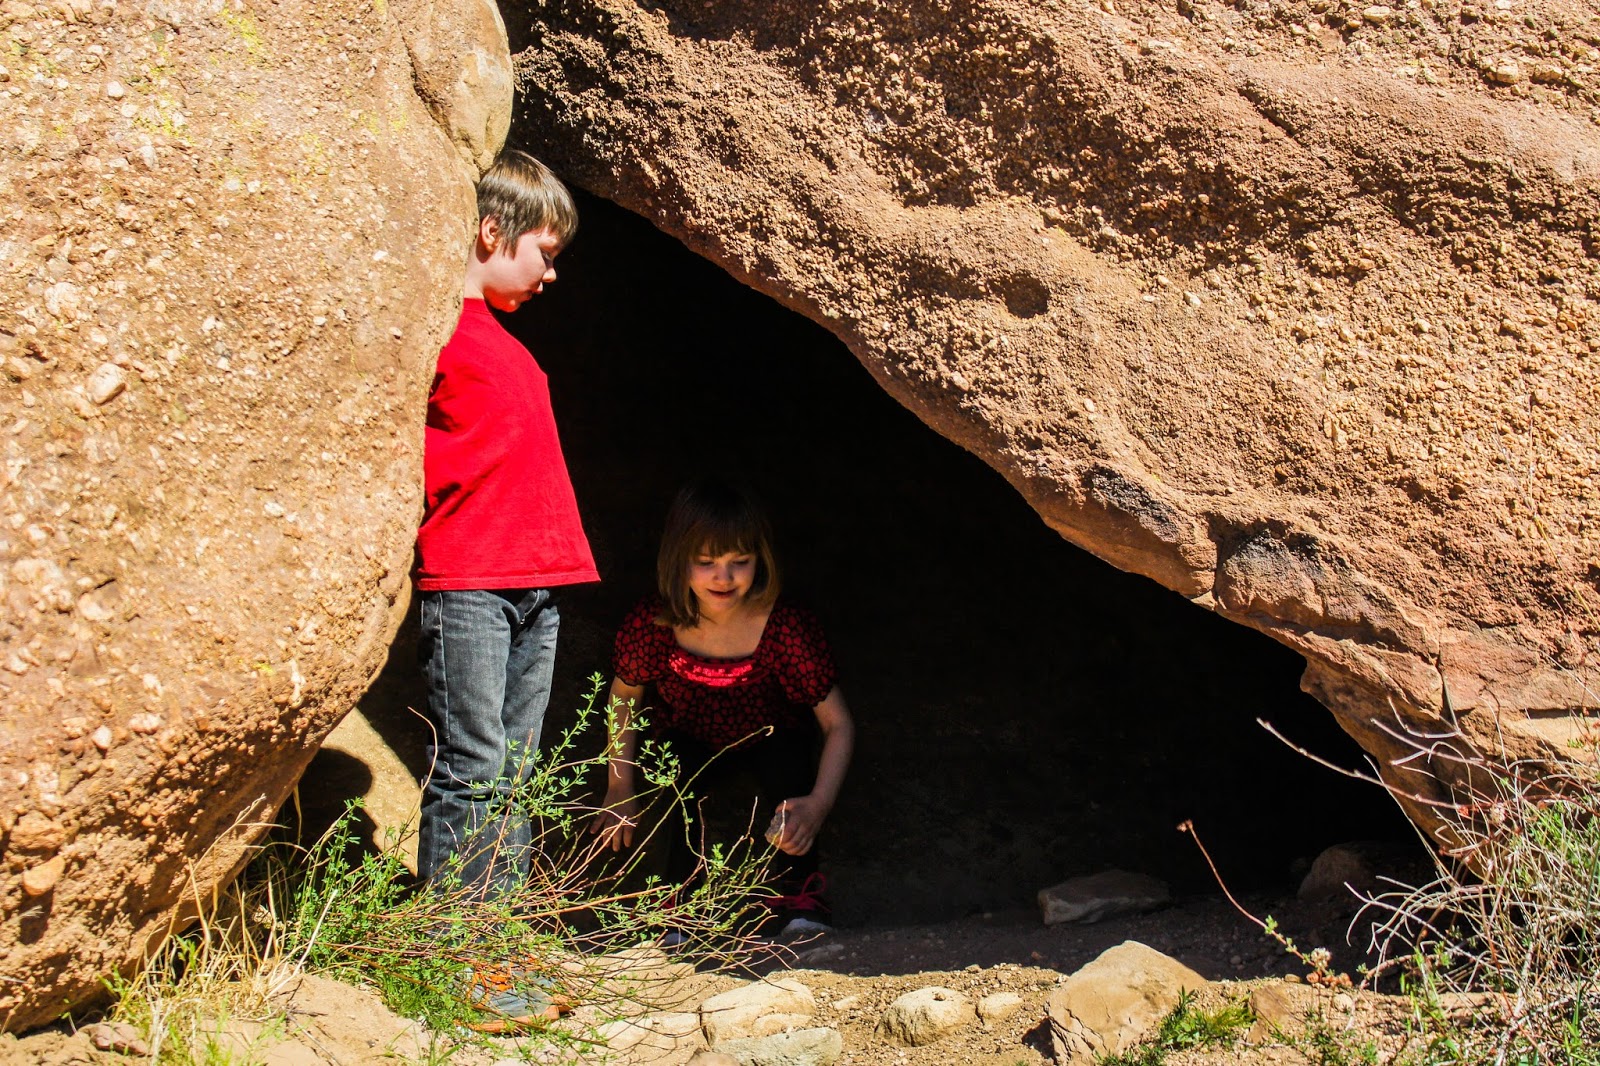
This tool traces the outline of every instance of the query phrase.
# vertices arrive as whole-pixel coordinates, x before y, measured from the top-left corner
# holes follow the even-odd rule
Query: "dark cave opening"
[[[1192,818],[1233,888],[1293,891],[1295,873],[1325,846],[1349,839],[1415,840],[1405,820],[1383,792],[1309,763],[1256,724],[1265,718],[1303,746],[1348,767],[1363,757],[1325,709],[1298,690],[1301,658],[1267,638],[1210,614],[1146,579],[1120,572],[1060,539],[996,473],[895,404],[833,335],[738,282],[638,217],[598,198],[581,196],[582,232],[558,262],[559,280],[507,321],[548,372],[563,444],[604,583],[563,590],[558,684],[546,733],[569,721],[592,672],[607,673],[613,627],[652,583],[655,547],[667,501],[682,482],[707,470],[733,473],[758,488],[773,515],[790,594],[817,612],[828,630],[858,727],[857,757],[824,842],[838,916],[844,924],[917,922],[1027,905],[1040,887],[1114,866],[1164,877],[1179,895],[1214,891],[1210,872],[1176,824]]]

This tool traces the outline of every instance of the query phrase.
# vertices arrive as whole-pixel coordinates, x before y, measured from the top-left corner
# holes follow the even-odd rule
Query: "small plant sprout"
[[[1155,1036],[1130,1051],[1096,1058],[1097,1066],[1164,1066],[1171,1052],[1213,1049],[1230,1049],[1236,1046],[1255,1019],[1246,1002],[1230,1001],[1209,1012],[1196,1006],[1194,992],[1182,990],[1177,1005],[1165,1018]]]

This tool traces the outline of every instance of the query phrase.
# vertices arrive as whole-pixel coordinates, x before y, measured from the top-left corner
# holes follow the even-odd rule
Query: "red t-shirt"
[[[657,697],[644,713],[653,731],[676,730],[718,749],[734,744],[769,726],[791,727],[803,724],[833,688],[837,677],[833,659],[819,624],[810,613],[781,601],[775,604],[753,655],[738,659],[714,659],[691,654],[678,645],[671,628],[656,621],[664,608],[660,598],[652,596],[638,604],[625,620],[615,640],[614,670],[623,682],[637,687],[654,683]]]
[[[424,454],[425,512],[417,535],[419,590],[542,588],[599,580],[557,436],[546,376],[526,349],[500,325],[482,299],[466,299],[455,332],[440,353],[428,403]]]

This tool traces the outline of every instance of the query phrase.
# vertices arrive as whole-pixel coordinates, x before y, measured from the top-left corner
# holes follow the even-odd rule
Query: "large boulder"
[[[561,0],[515,22],[525,133],[554,164],[840,336],[893,397],[997,469],[1066,539],[1305,654],[1304,684],[1381,764],[1414,816],[1428,826],[1459,776],[1451,758],[1391,765],[1416,747],[1408,735],[1465,734],[1452,746],[1507,757],[1562,757],[1592,701],[1583,683],[1597,634],[1600,443],[1592,414],[1600,376],[1596,90],[1596,10],[1571,2],[1373,7],[1342,0],[1027,3],[1022,0],[776,0],[763,4]]]
[[[0,89],[6,111],[0,190],[10,216],[0,236],[0,357],[4,468],[0,476],[0,699],[7,710],[0,728],[0,1026],[25,1029],[99,993],[102,974],[130,965],[241,863],[319,745],[381,664],[403,605],[419,499],[421,420],[433,357],[456,317],[476,168],[494,146],[493,108],[509,111],[509,53],[497,21],[469,0],[455,19],[439,4],[283,1],[266,8],[230,0],[147,0],[141,3],[0,3]],[[451,55],[464,65],[460,80],[499,94],[468,116],[450,116]],[[469,44],[464,25],[495,31]]]

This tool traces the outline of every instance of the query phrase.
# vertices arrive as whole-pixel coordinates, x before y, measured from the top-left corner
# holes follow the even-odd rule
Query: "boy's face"
[[[552,262],[562,249],[559,240],[547,230],[542,229],[525,232],[516,243],[514,253],[500,236],[497,221],[492,218],[485,220],[480,229],[480,248],[489,253],[486,258],[480,258],[480,283],[484,300],[496,309],[505,312],[514,311],[526,300],[557,278]]]

